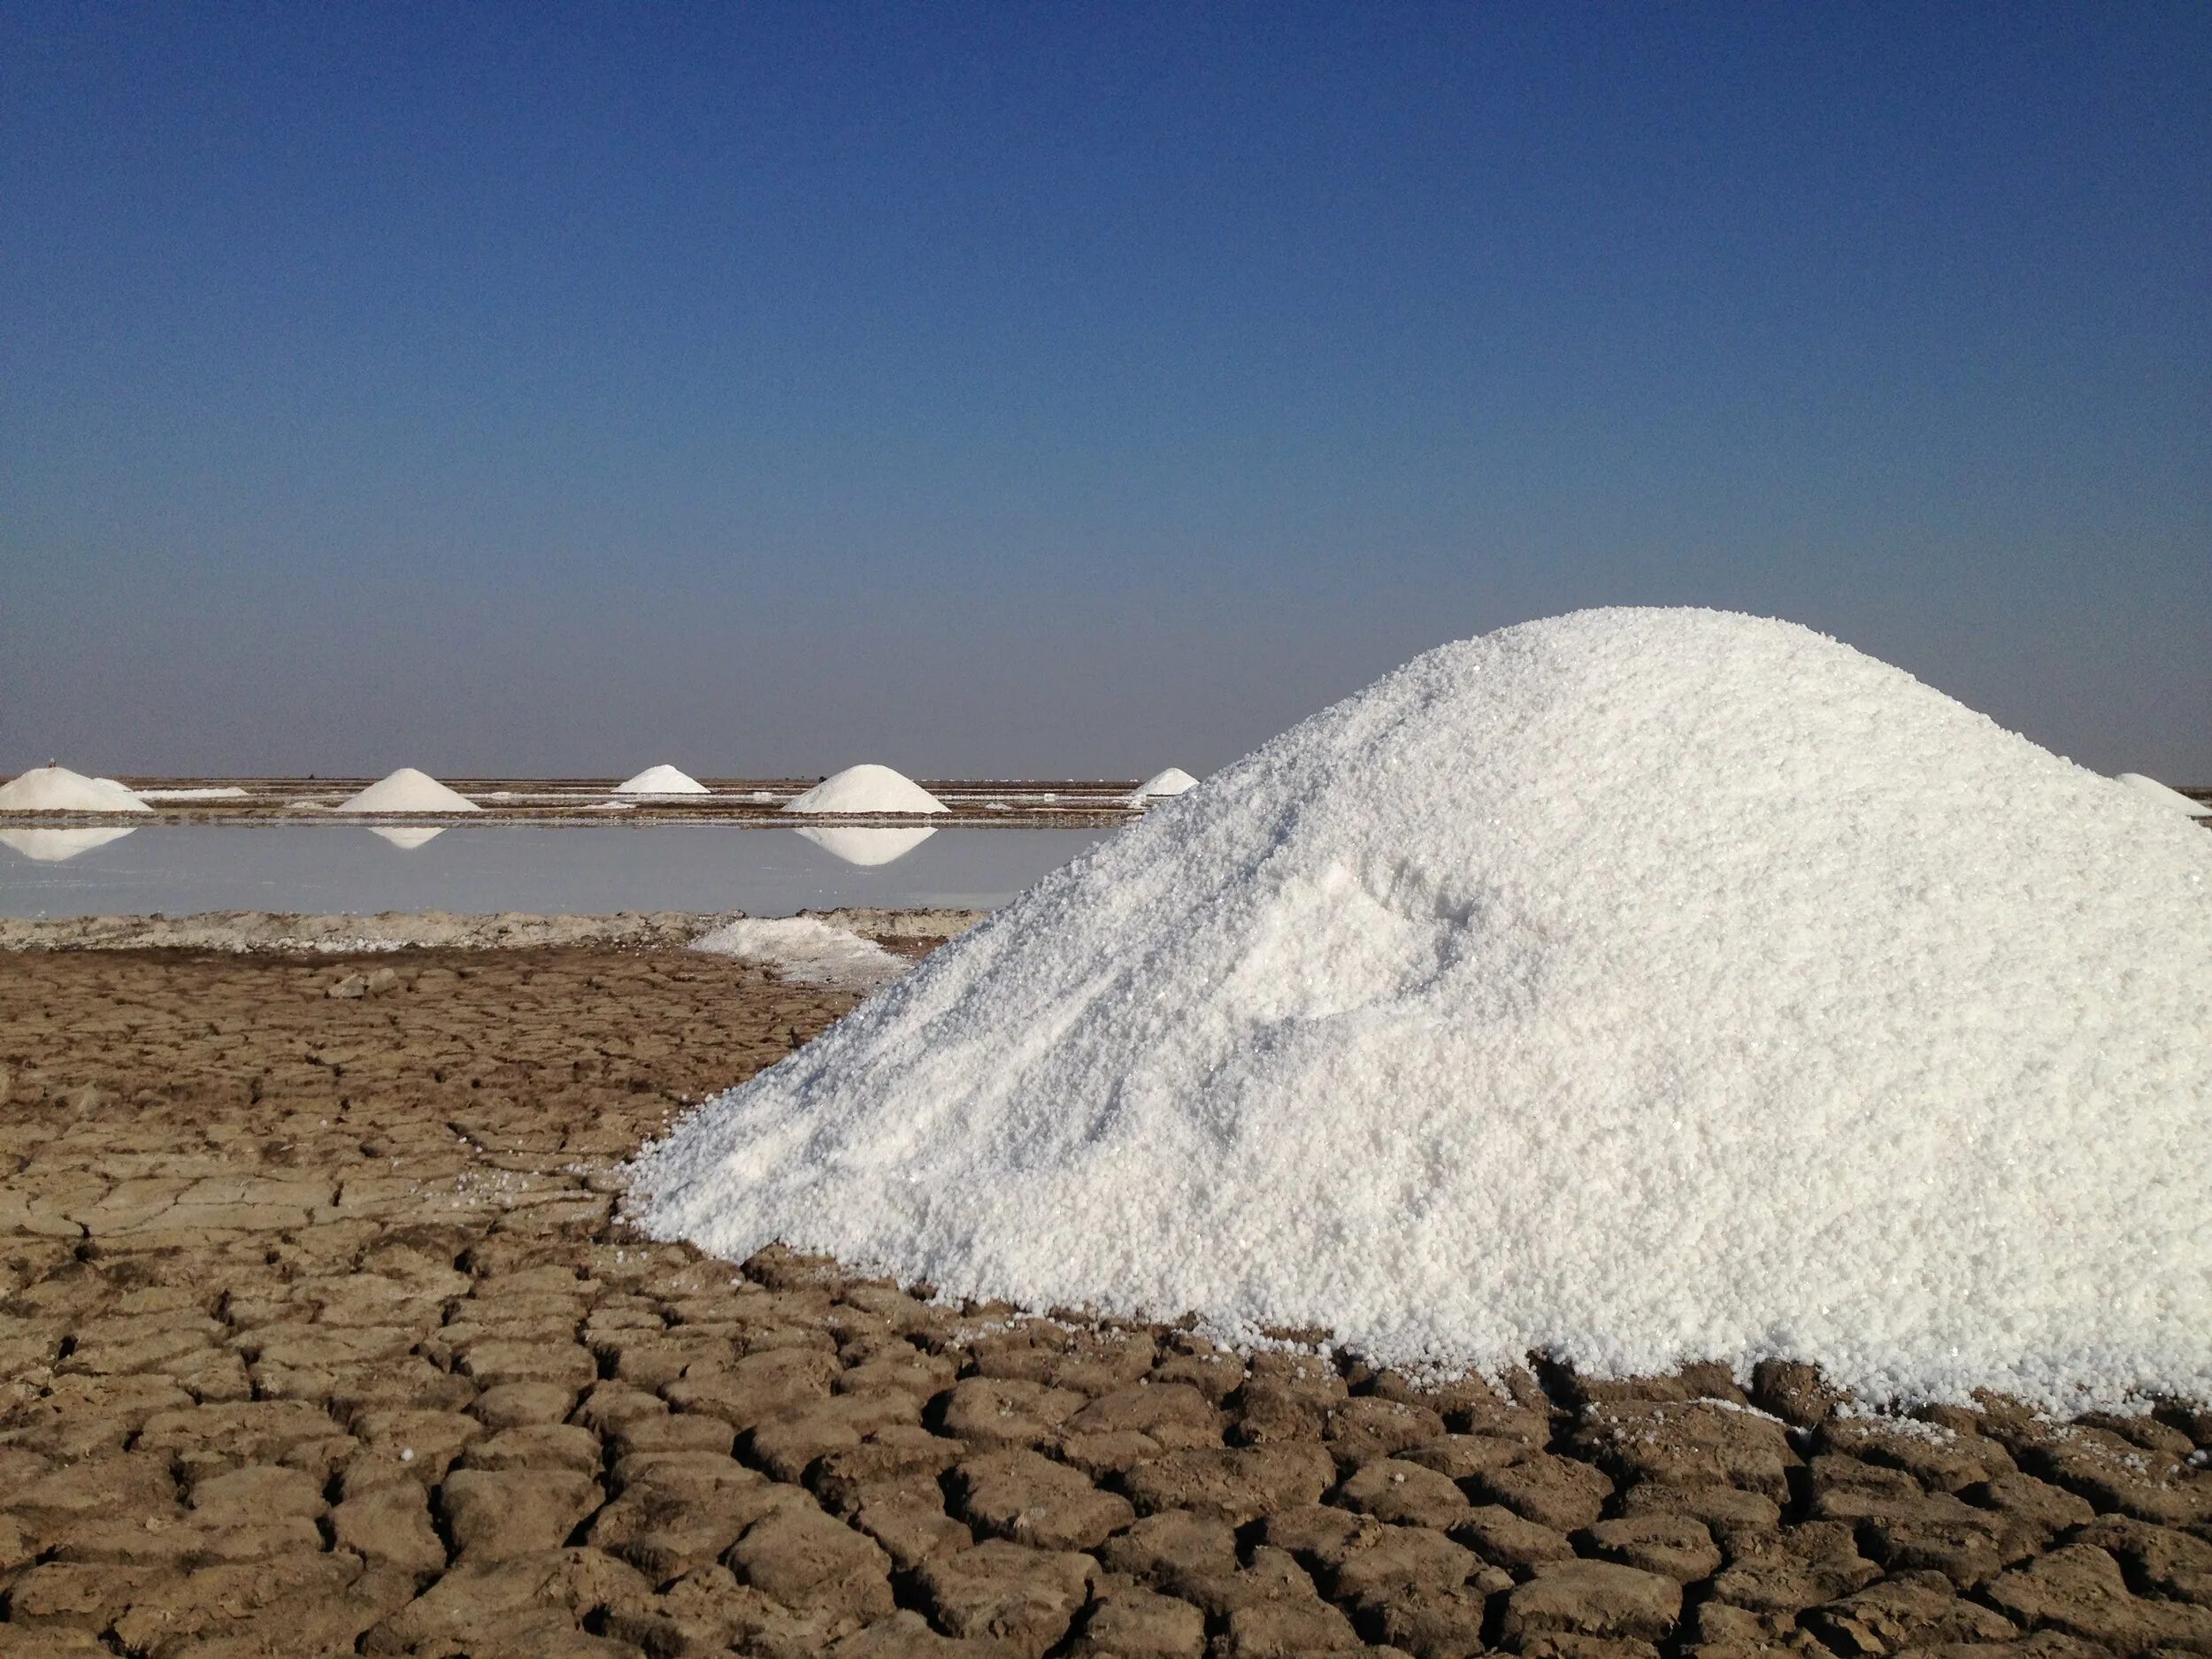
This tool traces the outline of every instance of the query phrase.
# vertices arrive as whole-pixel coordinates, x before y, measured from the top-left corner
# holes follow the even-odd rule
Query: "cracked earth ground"
[[[1434,1392],[1325,1354],[1231,1355],[1179,1329],[1016,1319],[1003,1308],[948,1308],[780,1250],[738,1267],[630,1235],[614,1216],[615,1164],[687,1101],[750,1073],[817,1033],[851,1002],[714,956],[597,949],[392,953],[357,960],[122,952],[0,956],[0,1655],[685,1655],[707,1654],[1268,1655],[1386,1649],[1432,1659],[1502,1649],[1540,1659],[1799,1655],[2212,1654],[2212,1414],[2184,1408],[2057,1425],[1998,1405],[1900,1422],[1842,1416],[1809,1371],[1770,1365],[1745,1390],[1720,1371],[1604,1384],[1556,1368]]]

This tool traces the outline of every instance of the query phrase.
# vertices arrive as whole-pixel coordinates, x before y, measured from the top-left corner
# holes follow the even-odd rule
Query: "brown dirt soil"
[[[712,956],[576,949],[303,958],[118,952],[0,956],[0,1655],[232,1659],[257,1655],[685,1655],[706,1654],[1271,1655],[1386,1648],[1431,1659],[1508,1648],[1536,1659],[1635,1659],[1784,1647],[1845,1655],[2212,1653],[2212,1413],[2048,1425],[2008,1410],[1933,1410],[1907,1425],[1842,1418],[1809,1371],[1770,1365],[1747,1393],[1711,1368],[1622,1385],[1540,1367],[1501,1396],[1480,1384],[1429,1392],[1327,1355],[1232,1355],[1177,1330],[1013,1319],[1001,1308],[948,1308],[777,1249],[738,1268],[631,1236],[612,1216],[613,1164],[687,1100],[746,1075],[815,1034],[851,1002]]]

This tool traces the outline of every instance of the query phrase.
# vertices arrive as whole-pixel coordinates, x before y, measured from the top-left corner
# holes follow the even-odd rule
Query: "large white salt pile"
[[[343,812],[376,813],[449,813],[474,812],[482,810],[474,803],[416,768],[402,767],[342,802],[334,810]]]
[[[2117,775],[2116,780],[2130,787],[2149,800],[2194,817],[2212,816],[2212,807],[2144,774],[2127,772]]]
[[[1610,610],[1528,625],[1429,653],[1219,773],[1176,811],[1143,818],[1044,881],[791,1058],[704,1106],[638,1163],[639,1215],[653,1233],[739,1257],[776,1238],[964,1294],[1171,1317],[1190,1310],[1218,1332],[1320,1325],[1382,1362],[1502,1367],[1539,1348],[1602,1374],[1662,1371],[1690,1359],[1805,1358],[1866,1397],[1959,1397],[1982,1385],[2064,1408],[2152,1392],[2212,1395],[2212,841],[2191,822],[2056,757],[1893,669],[1795,626],[1707,611]]]
[[[1153,799],[1180,795],[1196,786],[1197,779],[1179,768],[1171,766],[1146,780],[1128,798],[1129,804],[1140,806]]]
[[[707,787],[672,765],[660,764],[649,768],[616,786],[615,794],[652,795],[703,795],[710,793]]]
[[[793,833],[849,865],[875,868],[895,862],[938,833],[931,826],[830,827],[808,826],[796,829]]]
[[[879,814],[882,815],[941,813],[949,810],[944,803],[896,771],[879,764],[864,764],[839,772],[787,803],[782,810],[808,813]]]
[[[142,812],[153,810],[136,794],[113,779],[88,777],[58,764],[31,769],[0,787],[0,811]]]

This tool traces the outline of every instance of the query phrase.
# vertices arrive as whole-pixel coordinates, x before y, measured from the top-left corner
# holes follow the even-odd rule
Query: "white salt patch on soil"
[[[349,812],[427,812],[444,813],[475,812],[481,810],[476,803],[415,768],[403,767],[340,803],[335,810]]]
[[[869,867],[887,865],[907,855],[937,833],[930,826],[834,827],[809,827],[797,828],[794,833],[849,865]]]
[[[833,775],[787,803],[784,811],[815,813],[892,814],[941,813],[949,810],[943,803],[892,768],[864,763]]]
[[[63,863],[96,848],[111,843],[136,833],[133,826],[88,826],[72,828],[0,828],[0,844],[35,862]]]
[[[743,918],[729,922],[692,941],[692,949],[768,964],[787,981],[871,989],[891,982],[914,965],[910,959],[889,952],[873,941],[812,918]]]
[[[654,795],[705,795],[710,793],[707,787],[672,765],[660,764],[649,768],[616,786],[616,794]]]
[[[1613,610],[1529,625],[1429,653],[1098,845],[783,1063],[705,1105],[636,1165],[641,1220],[738,1259],[775,1239],[964,1295],[1202,1321],[1232,1338],[1270,1326],[1320,1326],[1384,1363],[1500,1369],[1542,1349],[1599,1374],[1661,1373],[1693,1359],[1804,1358],[1865,1399],[1960,1399],[1985,1386],[2062,1409],[2212,1393],[2212,841],[2188,819],[2057,758],[1901,672],[1801,627],[1716,612]]]
[[[157,801],[180,802],[246,798],[250,791],[236,786],[197,787],[150,787],[136,791],[141,799],[150,802]]]
[[[1128,798],[1132,804],[1140,804],[1155,798],[1177,796],[1187,792],[1196,786],[1198,780],[1179,768],[1170,767],[1156,774],[1139,787]]]
[[[2116,781],[2130,787],[2150,800],[2195,817],[2212,816],[2212,806],[2185,795],[2144,774],[2129,772],[2118,775]]]
[[[145,812],[152,810],[140,796],[113,779],[88,777],[60,765],[33,768],[0,787],[0,811]]]

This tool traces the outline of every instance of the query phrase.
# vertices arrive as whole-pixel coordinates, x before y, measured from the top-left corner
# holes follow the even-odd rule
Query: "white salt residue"
[[[474,812],[482,810],[474,803],[415,768],[403,767],[338,804],[336,810],[347,812],[425,812],[445,813]]]
[[[616,787],[616,794],[652,795],[703,795],[710,793],[705,786],[672,765],[659,764],[636,774]]]
[[[949,809],[933,795],[894,769],[866,763],[836,773],[787,803],[782,810],[795,812],[873,814],[913,814],[946,812]]]
[[[1195,787],[1198,780],[1177,767],[1170,767],[1148,779],[1127,797],[1130,805],[1141,805],[1152,799],[1180,795]]]
[[[637,1165],[641,1217],[654,1233],[741,1257],[775,1238],[963,1294],[1171,1318],[1190,1310],[1219,1333],[1319,1325],[1382,1362],[1501,1369],[1540,1348],[1601,1375],[1664,1372],[1691,1360],[1808,1359],[1865,1399],[1961,1399],[1985,1386],[2067,1410],[2150,1394],[2212,1396],[2212,847],[2197,826],[2047,753],[1896,670],[1797,626],[1707,611],[1614,610],[1532,624],[1435,650],[1297,727],[1056,873],[787,1061],[705,1105]]]
[[[885,865],[898,860],[937,833],[930,826],[833,827],[807,826],[793,833],[849,864],[867,867]]]
[[[109,826],[67,828],[19,828],[0,829],[0,844],[34,861],[48,863],[65,862],[93,849],[135,833],[134,827]]]
[[[608,800],[591,803],[581,810],[614,812],[635,810],[635,802]]]
[[[913,965],[910,961],[887,950],[873,941],[810,918],[747,918],[730,921],[693,941],[690,949],[768,964],[787,980],[865,989],[889,983]]]
[[[0,811],[144,812],[152,810],[138,795],[113,779],[88,777],[57,764],[31,769],[0,787]]]
[[[2117,775],[2116,781],[2130,787],[2149,799],[2194,817],[2212,816],[2212,806],[2185,795],[2144,774],[2127,772]]]
[[[143,801],[157,801],[183,802],[246,798],[250,792],[239,786],[150,787],[135,792]]]

